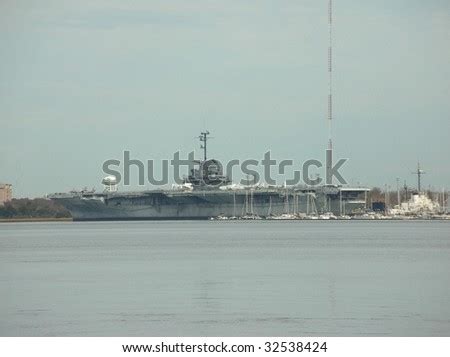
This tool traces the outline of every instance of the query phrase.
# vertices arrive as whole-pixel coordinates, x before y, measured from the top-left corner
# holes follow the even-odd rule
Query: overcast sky
[[[102,162],[111,158],[121,159],[123,150],[130,150],[132,156],[143,160],[169,158],[175,150],[200,152],[195,138],[205,126],[215,135],[210,143],[211,155],[223,160],[252,157],[260,160],[267,149],[278,159],[292,159],[299,163],[310,158],[323,159],[327,140],[326,112],[327,96],[327,0],[218,1],[194,0],[126,1],[102,0],[76,1],[42,0],[36,1],[0,0],[0,182],[13,183],[15,196],[39,196],[85,186],[101,188]],[[415,179],[411,173],[419,159],[426,172],[423,185],[450,189],[450,2],[446,0],[376,0],[366,1],[334,0],[334,90],[334,129],[335,157],[346,157],[350,159],[343,172],[350,182],[381,186],[387,183],[394,186],[397,177],[414,185]]]

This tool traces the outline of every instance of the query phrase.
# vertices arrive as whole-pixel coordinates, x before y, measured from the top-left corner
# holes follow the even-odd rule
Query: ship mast
[[[207,129],[205,132],[201,132],[201,134],[199,137],[200,142],[202,143],[200,146],[201,149],[203,149],[204,157],[204,161],[208,160],[207,159],[207,140],[209,139],[208,136],[210,133]]]
[[[421,176],[426,173],[426,172],[421,169],[420,167],[420,163],[418,163],[417,169],[416,171],[411,174],[413,174],[417,175],[418,181],[418,193],[422,192],[421,191]]]

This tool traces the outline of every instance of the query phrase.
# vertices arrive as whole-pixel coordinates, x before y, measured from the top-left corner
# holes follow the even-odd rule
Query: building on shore
[[[10,184],[6,184],[0,183],[0,205],[4,205],[5,202],[11,201],[12,197],[12,185]]]

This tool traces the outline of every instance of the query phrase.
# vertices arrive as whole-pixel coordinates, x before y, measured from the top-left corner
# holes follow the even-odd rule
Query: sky
[[[170,159],[175,151],[200,153],[197,135],[206,128],[211,132],[210,155],[222,161],[250,158],[261,159],[268,149],[276,159],[291,159],[300,164],[310,158],[323,160],[327,143],[327,49],[328,45],[327,0],[264,0],[260,1],[232,0],[138,0],[128,1],[106,0],[72,1],[50,0],[0,0],[0,182],[13,183],[14,197],[39,197],[52,192],[62,192],[86,186],[101,189],[102,163],[109,159],[122,159],[124,150],[129,150],[133,159]],[[416,179],[411,173],[419,160],[426,173],[422,181],[425,187],[450,189],[450,2],[446,0],[380,0],[364,1],[334,0],[334,71],[333,75],[334,109],[333,134],[335,158],[349,158],[342,172],[349,183],[373,186],[396,185],[396,178],[415,186]]]

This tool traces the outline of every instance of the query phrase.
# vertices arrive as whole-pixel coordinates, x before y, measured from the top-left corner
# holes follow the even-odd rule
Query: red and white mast
[[[328,16],[329,36],[328,59],[328,119],[327,117],[328,125],[328,146],[326,151],[327,173],[327,184],[332,184],[332,179],[331,174],[333,155],[332,132],[332,119],[333,115],[332,110],[333,110],[332,105],[333,104],[332,99],[332,0],[328,0]]]

